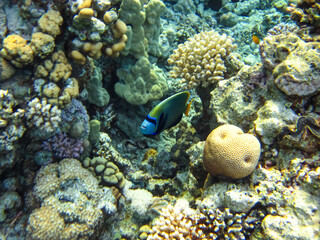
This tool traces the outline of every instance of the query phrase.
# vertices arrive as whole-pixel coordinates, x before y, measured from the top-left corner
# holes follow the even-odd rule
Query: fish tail
[[[194,99],[195,98],[191,99],[190,103],[188,104],[185,112],[185,114],[187,117],[191,106],[191,102],[192,103]]]

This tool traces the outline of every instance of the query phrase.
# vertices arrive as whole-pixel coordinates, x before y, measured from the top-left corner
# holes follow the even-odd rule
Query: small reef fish
[[[184,112],[187,117],[193,98],[187,105],[187,102],[190,96],[190,92],[184,91],[176,94],[164,100],[154,107],[149,113],[146,117],[141,126],[141,131],[143,135],[149,137],[153,137],[157,135],[166,129],[168,129],[176,125],[181,121]]]
[[[252,36],[252,40],[255,44],[259,44],[260,43],[260,39],[255,35]]]

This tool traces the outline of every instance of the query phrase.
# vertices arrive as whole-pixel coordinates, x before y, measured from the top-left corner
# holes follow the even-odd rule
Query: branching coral
[[[224,62],[230,53],[236,49],[236,44],[233,44],[233,39],[225,34],[221,35],[215,31],[208,32],[202,32],[188,39],[184,44],[180,44],[168,60],[169,64],[174,65],[170,75],[174,78],[182,78],[181,82],[191,88],[197,86],[201,86],[205,87],[217,81],[222,80],[226,69]]]
[[[9,90],[4,90],[0,89],[0,127],[1,131],[0,138],[0,152],[5,151],[9,151],[13,149],[13,144],[20,138],[21,138],[25,131],[25,128],[21,122],[21,118],[24,114],[24,110],[20,109],[16,109],[16,103],[14,99],[12,94],[7,91]]]
[[[250,234],[256,226],[260,224],[263,216],[259,214],[259,212],[254,210],[247,214],[243,213],[232,213],[228,208],[224,209],[214,209],[204,210],[199,213],[192,209],[186,204],[181,204],[182,200],[178,200],[175,206],[169,205],[162,209],[160,217],[154,221],[152,229],[149,231],[148,240],[175,239],[188,239],[192,240],[209,239],[215,240],[216,239],[232,239],[245,240]]]
[[[28,107],[26,111],[25,115],[28,121],[27,124],[31,127],[35,126],[47,132],[52,132],[56,129],[57,129],[61,120],[60,118],[61,112],[57,106],[53,106],[50,104],[48,104],[46,99],[41,100],[37,98],[34,98],[33,100],[28,103]]]

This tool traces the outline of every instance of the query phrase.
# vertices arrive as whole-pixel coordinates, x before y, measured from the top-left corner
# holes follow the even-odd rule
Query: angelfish
[[[188,103],[187,102],[190,96],[190,92],[184,91],[186,92],[181,92],[174,95],[164,100],[154,107],[149,113],[146,117],[141,126],[141,131],[144,136],[151,137],[157,135],[163,131],[172,127],[176,125],[181,121],[183,113],[187,116],[193,99]]]

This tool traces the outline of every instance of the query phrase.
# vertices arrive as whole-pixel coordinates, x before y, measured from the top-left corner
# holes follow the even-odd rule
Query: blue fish
[[[141,126],[141,131],[144,136],[151,137],[157,135],[166,129],[168,129],[176,125],[181,121],[183,113],[185,113],[187,117],[193,98],[188,105],[187,102],[190,96],[190,92],[184,91],[186,92],[181,92],[174,95],[164,100],[154,107],[146,117]]]

